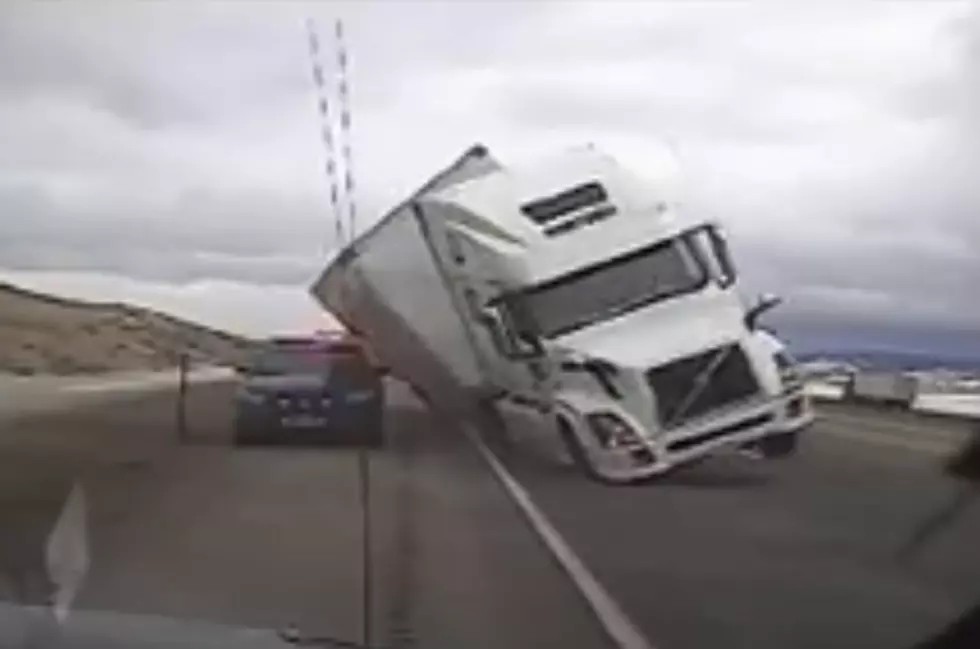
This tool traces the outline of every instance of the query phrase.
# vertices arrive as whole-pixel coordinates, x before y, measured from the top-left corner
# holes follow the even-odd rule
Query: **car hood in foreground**
[[[0,603],[0,647],[56,647],[62,649],[170,649],[177,647],[192,649],[280,649],[293,646],[280,638],[275,630],[244,628],[197,620],[184,620],[152,615],[140,615],[98,611],[73,611],[61,626],[56,623],[49,609],[38,607],[26,607]]]

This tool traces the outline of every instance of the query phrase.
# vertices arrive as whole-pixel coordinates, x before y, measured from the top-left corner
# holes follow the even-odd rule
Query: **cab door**
[[[491,283],[489,289],[482,293],[471,284],[462,289],[464,301],[478,327],[481,344],[487,351],[487,370],[494,385],[499,388],[504,398],[525,404],[536,409],[541,408],[550,395],[550,367],[539,337],[527,321],[523,319],[506,300],[498,297],[488,298],[488,294],[497,295],[502,288]]]

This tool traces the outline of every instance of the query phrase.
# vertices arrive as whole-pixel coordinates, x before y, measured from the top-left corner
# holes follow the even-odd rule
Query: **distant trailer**
[[[845,388],[844,397],[846,401],[865,404],[910,409],[916,398],[918,391],[918,380],[913,376],[899,372],[872,372],[862,371],[854,374]]]

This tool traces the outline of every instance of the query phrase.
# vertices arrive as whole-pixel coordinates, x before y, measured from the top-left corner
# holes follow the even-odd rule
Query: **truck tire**
[[[800,434],[796,431],[791,431],[772,434],[762,438],[755,443],[756,447],[762,456],[766,459],[780,459],[790,457],[796,454],[798,448]]]

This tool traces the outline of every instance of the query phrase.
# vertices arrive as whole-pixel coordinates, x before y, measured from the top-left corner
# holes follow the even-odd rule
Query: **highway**
[[[512,461],[510,470],[652,645],[669,649],[799,647],[899,648],[936,631],[980,597],[980,503],[920,553],[903,562],[898,555],[918,524],[955,497],[960,485],[938,473],[938,464],[962,433],[962,426],[931,422],[915,430],[902,418],[863,412],[842,414],[836,407],[814,426],[800,455],[782,463],[758,464],[739,457],[721,457],[644,486],[613,490],[581,481],[568,470],[543,471],[540,462]]]
[[[937,471],[943,456],[969,432],[958,421],[858,411],[837,405],[825,408],[797,458],[764,465],[739,457],[721,457],[647,484],[617,489],[585,481],[571,470],[520,445],[500,463],[591,578],[649,647],[660,649],[819,647],[908,648],[980,598],[980,503],[918,553],[902,559],[898,553],[919,523],[958,494],[959,485]],[[146,614],[259,628],[298,624],[305,632],[356,638],[360,624],[360,546],[356,459],[349,449],[239,449],[230,447],[230,385],[224,381],[195,383],[188,401],[191,443],[176,443],[173,391],[126,392],[0,423],[0,562],[0,597],[12,601],[36,598],[43,566],[40,549],[73,484],[85,485],[92,564],[75,606],[78,618],[93,610]],[[371,612],[375,643],[392,647],[613,647],[591,607],[471,441],[454,424],[433,418],[402,386],[392,385],[389,448],[372,453],[374,591]]]
[[[91,566],[72,614],[84,620],[88,611],[160,615],[185,622],[189,633],[199,620],[260,629],[297,625],[304,633],[357,639],[360,626],[360,547],[356,459],[348,449],[230,448],[231,386],[225,383],[195,385],[188,400],[189,445],[175,442],[173,392],[129,393],[0,425],[0,530],[14,530],[0,541],[0,598],[12,601],[42,602],[43,544],[73,484],[81,480],[87,493]],[[469,442],[450,426],[434,421],[403,387],[391,388],[390,446],[372,456],[375,539],[371,554],[375,576],[371,611],[375,642],[392,647],[602,647],[606,638],[582,600],[527,527]]]

